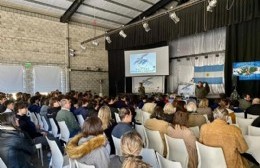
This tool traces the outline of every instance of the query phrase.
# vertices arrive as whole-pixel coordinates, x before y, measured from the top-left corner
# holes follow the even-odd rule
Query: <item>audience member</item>
[[[228,114],[231,119],[231,121],[228,121],[230,125],[231,124],[235,124],[236,122],[236,116],[233,110],[230,109],[230,101],[228,99],[224,99],[224,98],[220,100],[219,104],[220,108],[223,108],[221,109],[225,108],[228,112]]]
[[[116,125],[112,131],[112,135],[117,138],[121,138],[121,136],[125,133],[130,131],[134,131],[134,130],[131,124],[132,120],[132,114],[130,110],[126,108],[121,108],[119,111],[119,116],[121,120],[121,122],[120,122]]]
[[[188,167],[191,168],[196,168],[198,163],[198,158],[197,153],[195,141],[197,140],[193,132],[188,128],[187,129],[188,121],[189,114],[186,112],[178,111],[174,114],[173,121],[173,126],[168,127],[167,131],[167,135],[174,138],[183,139],[185,143],[189,156],[189,160]]]
[[[61,110],[57,113],[56,119],[58,122],[61,121],[65,121],[66,124],[68,128],[70,133],[70,137],[72,137],[78,133],[80,129],[79,125],[75,117],[71,111],[70,113],[71,104],[69,100],[67,99],[62,99],[60,102],[61,106]]]
[[[7,100],[7,102],[6,100],[4,104],[6,108],[4,112],[6,113],[7,112],[13,112],[14,110],[14,101],[12,100]]]
[[[214,118],[213,117],[212,109],[209,107],[209,100],[205,98],[204,98],[200,100],[197,110],[197,113],[202,115],[206,114],[208,118],[208,120],[212,122]]]
[[[15,114],[12,112],[8,112],[10,113],[6,113],[0,114],[0,140],[1,142],[0,157],[4,162],[8,168],[33,168],[33,166],[30,162],[32,156],[34,152],[34,146],[30,138],[19,129],[17,120],[16,119]]]
[[[102,125],[102,121],[97,117],[90,117],[85,120],[83,125],[82,132],[75,136],[69,141],[67,146],[66,149],[68,155],[70,159],[75,159],[79,162],[82,163],[89,165],[93,165],[97,168],[108,168],[108,167],[110,160],[109,156],[109,152],[106,148],[110,145],[109,144],[103,131]]]
[[[256,115],[260,115],[260,99],[258,98],[254,98],[252,102],[252,105],[246,109],[245,114],[245,118],[247,118],[247,114]]]
[[[227,165],[228,168],[234,168],[243,167],[243,168],[248,166],[248,165],[247,161],[239,154],[246,152],[248,149],[248,145],[247,145],[239,128],[233,125],[228,125],[227,121],[228,115],[228,111],[224,108],[217,108],[215,114],[214,112],[214,116],[215,120],[211,123],[207,124],[205,124],[201,127],[200,134],[200,142],[208,146],[217,147],[221,147],[224,153],[225,158]]]
[[[163,106],[163,110],[165,114],[165,118],[167,122],[172,123],[172,122],[174,115],[175,111],[176,113],[176,108],[170,103],[166,103],[164,107]]]
[[[242,110],[246,110],[247,108],[251,106],[251,96],[248,94],[244,94],[243,97],[243,99],[240,99],[239,102],[239,106]]]
[[[151,98],[147,99],[147,102],[143,105],[142,110],[143,111],[147,112],[151,114],[154,112],[154,109],[156,105],[154,102],[153,98]]]
[[[204,124],[206,123],[206,118],[202,115],[197,113],[197,105],[193,102],[189,102],[186,106],[187,112],[189,113],[188,122],[188,126],[191,127],[199,126],[199,127]]]
[[[34,96],[30,98],[30,104],[28,108],[29,111],[31,112],[40,113],[41,106],[39,106],[39,102],[40,98],[39,96]]]
[[[4,112],[6,108],[4,104],[6,100],[7,100],[5,95],[3,94],[1,94],[0,97],[0,113]]]

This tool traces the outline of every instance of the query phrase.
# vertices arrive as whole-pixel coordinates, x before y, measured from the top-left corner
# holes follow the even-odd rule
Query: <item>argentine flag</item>
[[[195,66],[194,69],[194,82],[197,83],[200,81],[205,82],[207,82],[209,84],[223,84],[224,76],[224,66],[223,64],[221,65],[215,65],[199,66]]]

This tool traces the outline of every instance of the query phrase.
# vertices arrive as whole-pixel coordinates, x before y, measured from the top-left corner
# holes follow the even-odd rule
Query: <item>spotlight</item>
[[[69,51],[69,56],[74,57],[75,55],[75,50],[70,48]]]
[[[92,43],[94,46],[98,46],[99,44],[99,42],[97,41],[92,41]]]
[[[207,11],[209,12],[213,12],[213,8],[216,7],[217,1],[218,0],[208,0],[208,4],[209,3],[207,7]]]
[[[82,43],[80,46],[82,50],[86,50],[86,45],[85,47]]]
[[[106,42],[110,44],[112,41],[110,37],[111,36],[105,36],[105,40],[108,41]]]
[[[149,27],[149,26],[148,22],[144,21],[142,25],[143,25],[143,27],[147,33],[148,32],[152,29]]]
[[[169,13],[170,20],[171,18],[175,23],[176,25],[180,20],[180,19],[176,14],[175,12],[170,12],[172,13]]]
[[[120,36],[124,38],[128,37],[127,36],[123,30],[122,29],[119,33]]]

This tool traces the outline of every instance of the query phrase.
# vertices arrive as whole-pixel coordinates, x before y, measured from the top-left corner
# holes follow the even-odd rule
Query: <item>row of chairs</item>
[[[255,119],[260,116],[258,115],[247,114],[247,118],[250,119]],[[243,118],[245,118],[245,113],[243,112],[239,113],[235,113],[236,117]]]

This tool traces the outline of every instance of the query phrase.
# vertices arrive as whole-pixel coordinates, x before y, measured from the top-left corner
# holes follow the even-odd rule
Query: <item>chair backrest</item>
[[[43,123],[43,127],[45,131],[48,131],[49,130],[49,126],[44,116],[41,116],[42,121]]]
[[[246,142],[247,142],[249,148],[247,152],[245,153],[248,153],[252,155],[259,164],[260,162],[260,142],[259,144],[260,140],[260,136],[253,136],[245,135],[244,137]]]
[[[163,155],[164,149],[164,144],[161,136],[159,132],[160,131],[153,131],[146,128],[145,127],[145,131],[147,136],[148,144],[148,148],[154,149],[156,151],[162,155]]]
[[[121,156],[122,156],[121,147],[120,142],[121,144],[121,139],[117,138],[112,135],[112,137],[114,144],[116,152],[116,155]]]
[[[237,117],[242,118],[244,118],[244,114],[245,116],[244,112],[239,112],[241,113],[234,113],[236,117],[237,119]]]
[[[170,160],[174,160],[175,161],[180,162],[183,168],[187,168],[188,166],[189,157],[187,149],[183,139],[178,139],[170,137],[169,136],[165,134],[165,139],[167,147],[167,152],[168,150],[167,156],[166,158]]]
[[[51,152],[52,156],[50,165],[51,163],[52,167],[57,168],[62,168],[63,166],[64,159],[62,154],[57,144],[54,140],[49,140],[47,136],[46,137],[47,141],[49,145]]]
[[[222,148],[210,147],[202,144],[196,141],[196,145],[198,156],[198,168],[221,168],[227,168],[226,162],[224,156]]]
[[[236,123],[237,121],[237,125],[238,124],[240,129],[241,129],[243,135],[247,135],[248,133],[248,125],[252,125],[251,124],[254,120],[255,119],[251,119],[239,118],[238,116]]]
[[[140,109],[135,109],[136,114],[135,119],[136,122],[142,124],[143,122],[142,110]]]
[[[87,165],[83,163],[81,163],[76,160],[75,159],[75,164],[76,168],[95,168],[95,166],[93,165]]]
[[[146,146],[147,142],[146,144],[147,141],[145,133],[145,129],[143,125],[141,125],[135,124],[135,129],[141,136],[145,147],[148,147]]]
[[[84,119],[82,115],[80,113],[78,116],[77,114],[77,118],[80,126],[82,128],[84,123]]]
[[[249,125],[248,128],[248,135],[253,136],[260,136],[260,127],[256,127]]]
[[[35,114],[37,118],[39,126],[40,124],[40,129],[44,129],[43,124],[41,117],[39,113],[35,113]]]
[[[70,133],[68,128],[65,122],[66,121],[59,121],[58,124],[60,128],[60,135],[61,133],[60,139],[67,143],[69,141]]]
[[[247,114],[247,118],[250,119],[255,119],[260,116],[258,115]]]
[[[121,122],[121,120],[118,113],[114,113],[115,115],[116,121],[117,123]]]
[[[142,114],[143,122],[142,120],[143,124],[142,122],[143,126],[145,122],[147,119],[150,119],[151,114],[147,112],[143,111],[142,110]]]
[[[154,168],[160,168],[159,165],[158,158],[157,160],[156,154],[154,149],[143,148],[141,152],[142,160],[147,163],[149,164]]]
[[[199,126],[195,126],[193,127],[189,127],[189,129],[193,132],[197,139],[198,137],[199,139],[200,133],[200,131]]]
[[[30,119],[35,125],[39,125],[38,120],[34,112],[28,112]]]
[[[59,137],[58,132],[58,127],[55,122],[53,118],[49,118],[50,123],[53,136],[55,137]]]
[[[182,168],[182,166],[180,162],[175,162],[167,159],[162,156],[157,152],[156,153],[157,157],[159,162],[160,168]]]
[[[0,167],[3,168],[7,168],[6,164],[5,164],[1,158],[0,159]]]

